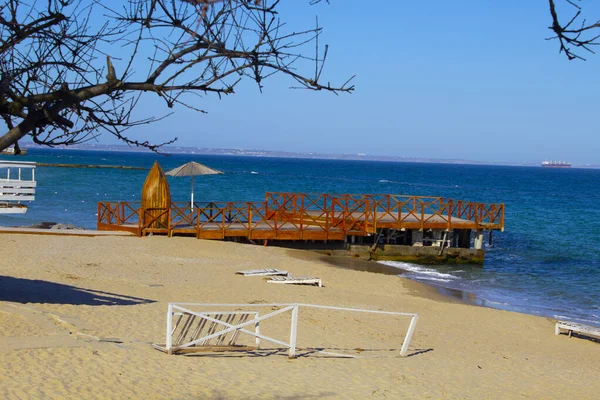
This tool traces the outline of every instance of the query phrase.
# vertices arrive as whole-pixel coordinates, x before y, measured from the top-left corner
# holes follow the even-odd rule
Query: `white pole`
[[[295,358],[296,344],[297,330],[298,308],[298,304],[295,304],[293,310],[292,309],[291,326],[290,339],[289,358],[291,359]]]
[[[192,174],[191,183],[191,210],[193,213],[194,207],[194,177]]]
[[[172,315],[173,307],[172,303],[169,303],[168,306],[167,320],[166,337],[166,346],[167,352],[168,354],[172,354],[172,333],[173,335],[172,328]]]
[[[400,354],[401,357],[405,357],[407,354],[409,344],[415,329],[418,318],[418,316],[414,315],[411,320],[407,334],[405,338],[401,349]]]
[[[260,321],[256,320],[259,318],[259,314],[257,311],[255,314],[255,333],[256,335],[260,335]],[[255,338],[256,348],[259,349],[260,347],[260,338],[259,336],[255,336]]]

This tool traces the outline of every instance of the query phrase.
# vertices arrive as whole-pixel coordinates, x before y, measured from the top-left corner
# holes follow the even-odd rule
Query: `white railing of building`
[[[0,175],[5,177],[0,178],[0,201],[12,201],[16,202],[27,201],[31,201],[35,200],[35,189],[37,185],[35,178],[35,174],[36,162],[24,162],[0,161]]]

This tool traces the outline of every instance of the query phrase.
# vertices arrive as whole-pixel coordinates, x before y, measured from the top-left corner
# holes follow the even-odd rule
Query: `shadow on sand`
[[[296,358],[309,358],[315,356],[322,358],[347,359],[356,357],[359,358],[400,358],[399,354],[400,348],[386,349],[340,348],[328,348],[320,347],[318,348],[296,348]],[[209,351],[209,346],[205,351],[199,352],[183,353],[187,357],[203,357],[226,358],[264,357],[275,356],[288,357],[288,349],[284,348],[265,348],[249,350],[215,351]],[[412,353],[407,355],[407,357],[415,356],[433,351],[432,347],[427,349],[416,349]],[[341,353],[331,353],[331,351],[341,351]]]
[[[40,280],[33,280],[0,275],[0,301],[16,302],[21,303],[40,303],[61,304],[84,305],[98,306],[101,305],[132,305],[150,303],[154,302],[154,300],[140,298],[83,288],[52,282]]]

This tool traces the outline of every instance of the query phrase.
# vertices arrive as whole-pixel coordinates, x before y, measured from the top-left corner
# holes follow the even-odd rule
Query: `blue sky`
[[[236,95],[219,100],[215,97],[198,98],[196,105],[209,113],[199,114],[178,107],[168,120],[132,131],[135,137],[156,141],[177,137],[180,146],[257,149],[330,153],[360,153],[411,157],[450,158],[499,162],[539,162],[545,159],[568,160],[577,164],[600,164],[600,138],[597,127],[600,55],[585,54],[589,61],[570,61],[558,51],[558,42],[545,40],[549,35],[550,17],[546,0],[474,0],[382,1],[332,0],[330,5],[308,6],[308,0],[283,0],[282,14],[289,22],[291,28],[313,27],[316,14],[325,30],[320,42],[330,44],[329,62],[324,73],[325,79],[339,84],[354,74],[356,90],[352,95],[289,90],[294,81],[278,76],[267,81],[262,94],[251,84],[240,86]],[[582,0],[590,19],[600,19],[600,4]]]

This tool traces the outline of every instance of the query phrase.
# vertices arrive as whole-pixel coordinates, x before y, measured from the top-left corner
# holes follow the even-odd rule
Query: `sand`
[[[425,286],[393,276],[333,267],[306,253],[278,248],[182,238],[148,237],[65,237],[3,234],[0,257],[0,399],[50,398],[167,399],[217,399],[406,398],[473,399],[542,398],[595,398],[600,391],[600,344],[589,340],[554,335],[554,320],[469,305],[440,296]],[[397,356],[409,319],[301,309],[298,336],[300,358],[290,360],[285,352],[265,344],[270,351],[243,353],[204,353],[196,356],[168,355],[153,349],[151,343],[165,343],[167,302],[246,303],[308,303],[379,310],[419,313],[419,321],[406,358]],[[325,287],[267,284],[263,278],[237,276],[234,271],[255,268],[275,268],[322,278]],[[263,332],[286,340],[288,319],[265,326]],[[328,357],[307,349],[317,348],[360,355],[354,359]]]

